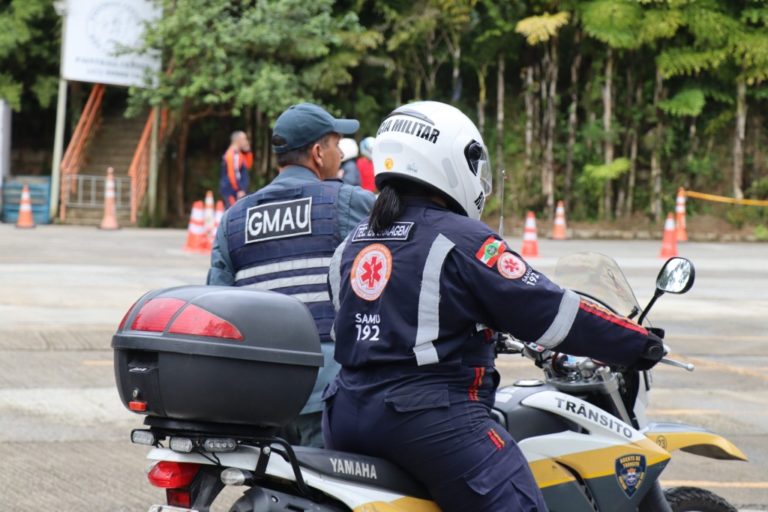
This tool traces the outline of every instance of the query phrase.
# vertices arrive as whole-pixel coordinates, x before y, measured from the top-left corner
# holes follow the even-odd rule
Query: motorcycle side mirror
[[[678,257],[674,257],[667,260],[657,276],[656,285],[656,289],[653,296],[637,321],[641,324],[657,299],[665,293],[682,294],[687,292],[693,285],[695,276],[695,270],[691,261],[685,258]]]
[[[656,282],[656,290],[665,293],[682,294],[687,292],[693,286],[695,277],[695,270],[692,262],[685,258],[677,257],[673,257],[666,262],[659,273]]]

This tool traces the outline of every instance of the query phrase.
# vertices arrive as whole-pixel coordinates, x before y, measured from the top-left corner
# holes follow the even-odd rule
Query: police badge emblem
[[[615,464],[615,472],[619,485],[627,496],[628,498],[632,498],[644,480],[646,472],[646,461],[645,456],[638,454],[629,454],[616,459]]]

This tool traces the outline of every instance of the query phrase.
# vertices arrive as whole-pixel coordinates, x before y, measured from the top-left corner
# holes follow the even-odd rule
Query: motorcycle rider
[[[512,438],[490,415],[500,377],[494,367],[494,331],[508,332],[519,339],[570,354],[594,357],[613,364],[650,369],[663,355],[662,341],[635,323],[615,315],[559,287],[508,248],[503,240],[478,219],[491,189],[491,170],[485,145],[475,125],[455,107],[435,102],[417,102],[397,108],[383,121],[377,133],[373,154],[376,184],[381,191],[370,217],[351,232],[334,254],[329,271],[329,287],[337,313],[334,328],[336,343],[335,359],[343,368],[325,392],[324,434],[328,448],[388,458],[422,481],[443,511],[547,511],[545,503],[523,455]]]
[[[321,418],[322,410],[321,393],[339,369],[333,360],[333,347],[330,333],[334,312],[327,291],[326,278],[329,260],[338,244],[359,221],[367,216],[374,201],[373,194],[360,188],[346,185],[335,179],[342,156],[338,145],[341,134],[351,134],[358,130],[359,121],[350,119],[336,119],[318,105],[306,103],[290,107],[279,116],[274,126],[272,143],[280,173],[269,185],[235,203],[223,216],[213,246],[207,285],[243,286],[264,290],[273,290],[294,296],[304,302],[312,314],[320,334],[324,363],[311,396],[299,417],[281,435],[294,444],[322,447]]]

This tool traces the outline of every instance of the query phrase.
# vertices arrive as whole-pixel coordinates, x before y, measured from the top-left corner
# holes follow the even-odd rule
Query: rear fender
[[[725,460],[737,460],[748,461],[747,457],[738,447],[723,437],[699,427],[685,424],[671,423],[651,423],[644,432],[644,435],[668,452],[678,450],[714,459]]]

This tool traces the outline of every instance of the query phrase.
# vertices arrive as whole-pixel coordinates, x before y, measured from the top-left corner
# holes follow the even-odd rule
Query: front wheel
[[[664,490],[664,496],[674,512],[738,512],[736,508],[731,505],[723,498],[707,490],[694,487],[675,487]]]

